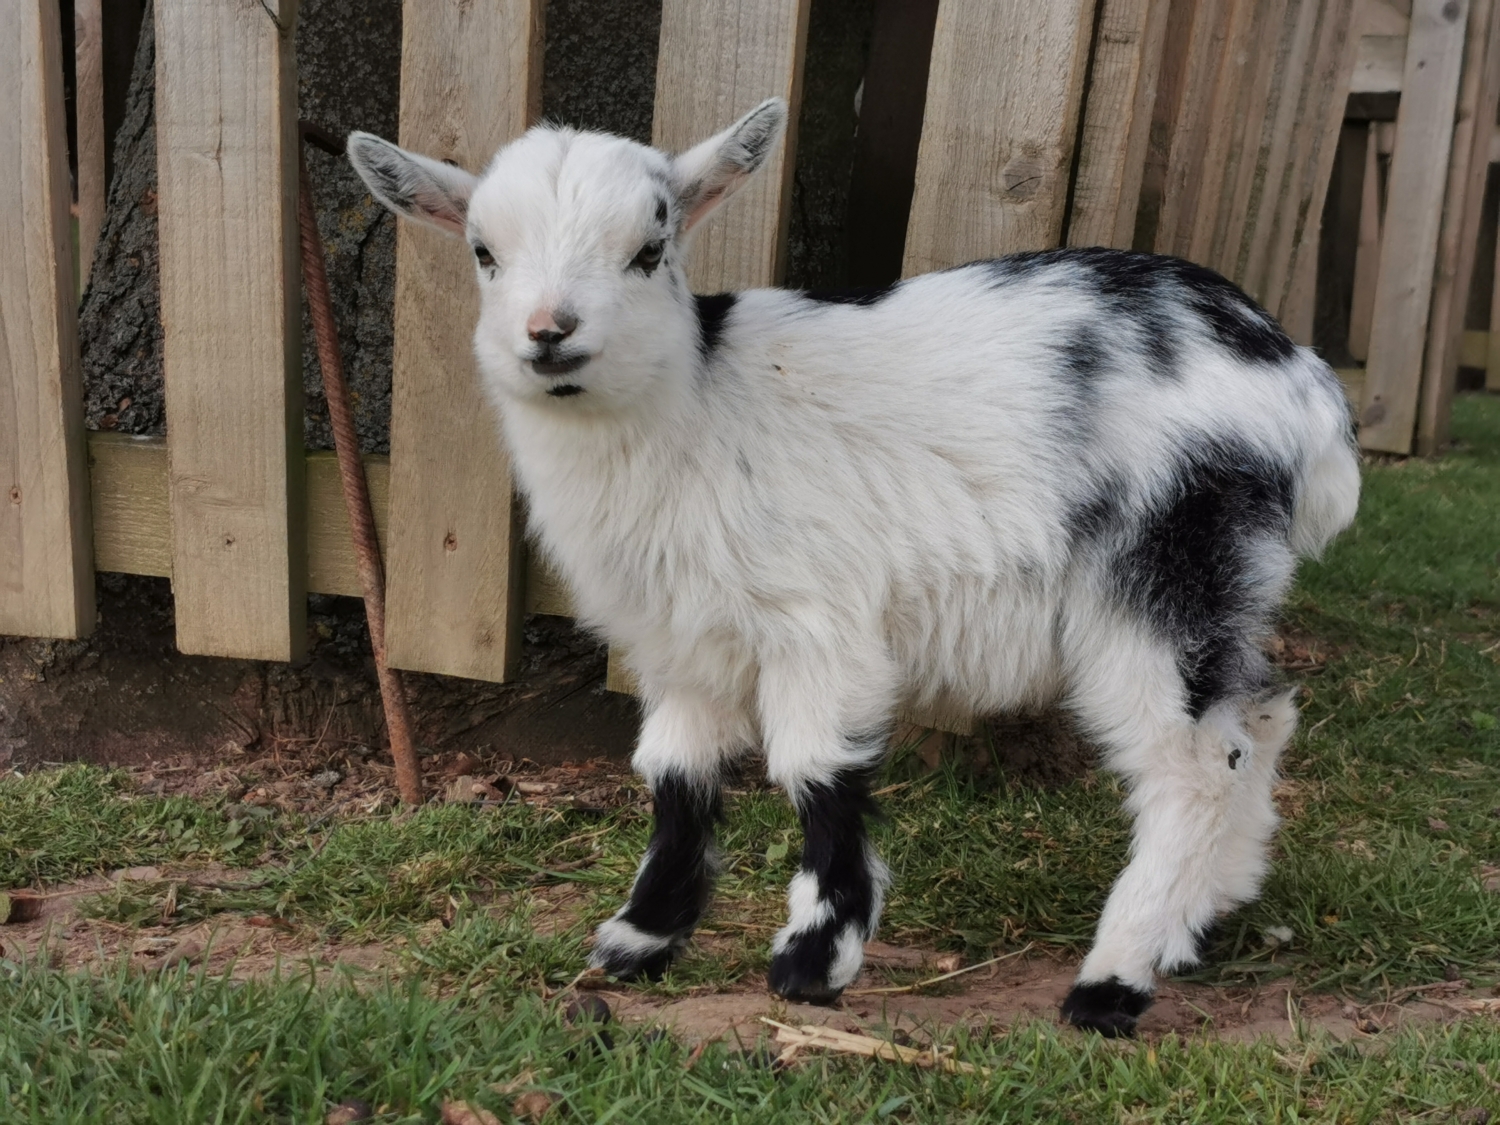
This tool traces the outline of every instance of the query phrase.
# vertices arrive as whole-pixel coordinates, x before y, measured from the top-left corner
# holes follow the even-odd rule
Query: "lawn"
[[[155,866],[153,877],[121,882],[79,902],[100,933],[159,932],[230,918],[268,920],[310,949],[376,943],[389,954],[379,971],[310,974],[296,964],[243,981],[192,963],[150,972],[123,953],[85,968],[17,955],[1,926],[0,1119],[36,1121],[317,1121],[343,1097],[368,1100],[386,1121],[435,1121],[444,1099],[470,1099],[507,1120],[517,1095],[540,1089],[559,1101],[549,1119],[688,1121],[713,1113],[727,1120],[1244,1121],[1481,1121],[1484,1107],[1500,1122],[1500,1022],[1481,1016],[1451,1027],[1414,1023],[1338,1044],[1316,1029],[1249,1046],[1194,1034],[1111,1044],[1031,1020],[1007,1030],[966,1023],[931,1030],[963,1060],[989,1072],[956,1075],[816,1054],[779,1070],[737,1042],[706,1047],[618,1027],[607,1050],[559,1010],[584,962],[587,927],[619,904],[650,827],[639,800],[604,810],[506,800],[318,820],[229,802],[143,794],[125,774],[71,767],[0,781],[0,887],[45,887],[118,868]],[[1301,573],[1286,610],[1279,658],[1304,686],[1302,727],[1285,761],[1278,858],[1262,899],[1226,920],[1195,985],[1234,994],[1275,983],[1297,998],[1333,993],[1357,1002],[1460,976],[1484,996],[1500,981],[1500,397],[1462,396],[1455,407],[1456,448],[1442,460],[1370,464],[1358,524]],[[890,765],[877,839],[896,877],[880,938],[896,945],[960,952],[970,963],[1025,948],[1053,964],[1081,955],[1127,842],[1116,785],[1097,773],[1052,789],[954,764],[930,773],[899,752]],[[653,992],[664,998],[757,987],[799,845],[780,795],[747,781],[731,802],[710,952],[695,949]]]

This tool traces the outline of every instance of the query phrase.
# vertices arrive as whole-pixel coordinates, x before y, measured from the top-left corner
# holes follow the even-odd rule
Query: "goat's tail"
[[[1314,557],[1341,531],[1351,524],[1356,514],[1360,492],[1360,465],[1349,408],[1340,392],[1338,407],[1329,420],[1321,445],[1315,445],[1300,483],[1290,534],[1290,545],[1300,555]]]

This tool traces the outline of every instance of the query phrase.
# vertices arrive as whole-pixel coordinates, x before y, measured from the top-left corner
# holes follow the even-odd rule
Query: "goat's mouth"
[[[533,369],[537,374],[545,376],[559,376],[569,374],[585,366],[593,357],[589,354],[585,353],[568,356],[560,356],[550,351],[530,361]]]

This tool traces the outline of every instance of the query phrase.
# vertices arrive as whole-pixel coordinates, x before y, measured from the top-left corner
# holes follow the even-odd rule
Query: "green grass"
[[[599,1050],[538,997],[523,992],[505,1001],[466,995],[435,997],[415,980],[363,988],[291,978],[238,984],[189,972],[144,975],[122,968],[92,977],[54,973],[34,965],[0,967],[7,1011],[0,1027],[0,1120],[52,1123],[319,1122],[331,1104],[355,1096],[379,1108],[382,1122],[431,1122],[444,1099],[466,1099],[508,1117],[512,1083],[550,1093],[570,1111],[552,1120],[690,1122],[712,1115],[725,1121],[1138,1122],[1347,1122],[1450,1121],[1470,1107],[1496,1104],[1487,1075],[1500,1059],[1500,1030],[1482,1023],[1395,1033],[1376,1046],[1340,1046],[1318,1036],[1284,1045],[1235,1046],[1170,1038],[1153,1046],[1110,1042],[1035,1024],[1007,1032],[957,1030],[948,1040],[960,1060],[991,1069],[989,1074],[945,1075],[912,1068],[816,1056],[785,1072],[767,1068],[765,1054],[712,1046],[696,1058],[671,1040],[616,1028],[613,1050]]]
[[[1445,1058],[1500,1063],[1500,1034],[1493,1025],[1390,1036],[1373,1054],[1318,1047],[1315,1067],[1289,1067],[1269,1049],[1166,1042],[1152,1055],[1038,1027],[960,1044],[965,1059],[998,1068],[985,1082],[830,1060],[777,1076],[711,1050],[688,1071],[676,1046],[628,1040],[616,1053],[559,1061],[569,1033],[535,997],[581,969],[588,926],[617,907],[649,833],[642,813],[441,806],[316,826],[218,804],[136,795],[122,775],[74,767],[0,782],[0,887],[53,882],[100,870],[142,864],[254,866],[243,885],[124,884],[89,908],[122,923],[158,918],[169,893],[183,922],[227,912],[275,912],[315,936],[402,940],[409,987],[319,988],[286,981],[248,985],[118,972],[94,979],[17,965],[0,982],[0,1108],[37,1120],[316,1120],[322,1102],[349,1093],[394,1106],[390,1120],[429,1120],[442,1090],[477,1091],[528,1066],[584,1120],[696,1119],[709,1104],[732,1120],[896,1118],[902,1120],[1343,1121],[1444,1120],[1455,1106],[1500,1104],[1475,1073],[1436,1064]],[[1230,918],[1199,980],[1228,985],[1292,974],[1300,989],[1331,988],[1359,996],[1460,972],[1481,985],[1500,980],[1500,894],[1484,889],[1481,872],[1500,858],[1500,398],[1464,395],[1455,406],[1457,449],[1442,460],[1370,465],[1358,524],[1301,573],[1285,614],[1292,635],[1312,640],[1320,666],[1305,676],[1303,725],[1285,764],[1291,807],[1263,899]],[[987,956],[1032,941],[1074,954],[1084,949],[1129,838],[1115,783],[1097,775],[1051,791],[950,767],[924,776],[898,757],[877,838],[896,876],[881,936]],[[722,836],[726,867],[708,929],[731,937],[711,955],[692,953],[657,988],[668,994],[731,983],[763,968],[798,850],[791,813],[777,794],[755,790],[734,799]],[[566,882],[574,893],[573,924],[542,938],[529,925],[540,898]],[[1290,946],[1268,946],[1264,931],[1285,925],[1295,934]]]

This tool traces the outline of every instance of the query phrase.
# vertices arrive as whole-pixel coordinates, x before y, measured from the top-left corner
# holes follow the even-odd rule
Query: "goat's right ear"
[[[351,163],[374,197],[393,212],[460,236],[464,233],[468,202],[479,179],[461,168],[406,151],[372,134],[354,131],[347,139],[347,154]]]
[[[679,155],[672,162],[683,214],[683,231],[689,231],[741,186],[770,156],[786,125],[788,109],[784,99],[773,97],[762,102],[727,129]]]

